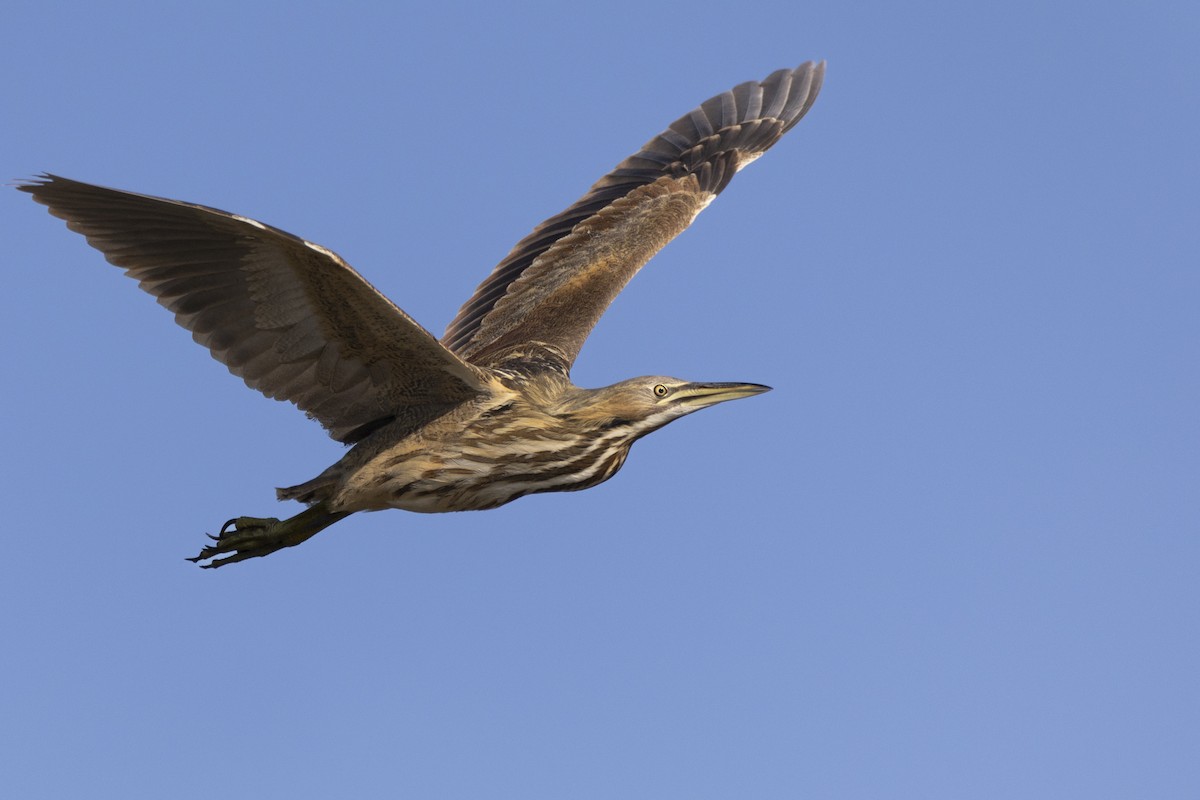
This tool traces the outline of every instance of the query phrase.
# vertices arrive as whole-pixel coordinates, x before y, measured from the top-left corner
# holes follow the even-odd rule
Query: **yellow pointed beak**
[[[675,397],[679,403],[700,408],[728,401],[760,394],[771,390],[770,386],[748,383],[692,383],[676,390]]]

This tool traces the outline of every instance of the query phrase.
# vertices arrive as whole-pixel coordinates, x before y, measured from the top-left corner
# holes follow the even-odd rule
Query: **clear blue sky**
[[[440,333],[461,302],[513,243],[677,116],[718,91],[811,58],[828,58],[827,84],[813,111],[635,279],[585,346],[574,377],[589,386],[649,373],[771,384],[775,392],[702,412],[642,440],[617,478],[590,492],[530,497],[494,512],[425,516],[396,511],[352,517],[297,549],[210,573],[184,562],[227,517],[291,513],[272,493],[319,473],[342,449],[294,409],[248,391],[114,267],[22,193],[0,191],[6,277],[0,319],[7,372],[0,677],[0,773],[9,798],[237,798],[1197,798],[1200,783],[1200,5],[1180,3],[748,3],[348,4],[7,4],[0,69],[5,179],[47,170],[88,181],[213,205],[269,222],[336,250],[424,325]]]

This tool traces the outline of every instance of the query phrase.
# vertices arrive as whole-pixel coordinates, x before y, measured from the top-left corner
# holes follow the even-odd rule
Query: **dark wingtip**
[[[27,178],[18,178],[10,180],[7,185],[24,192],[33,193],[40,187],[47,185],[55,180],[57,176],[42,172]]]

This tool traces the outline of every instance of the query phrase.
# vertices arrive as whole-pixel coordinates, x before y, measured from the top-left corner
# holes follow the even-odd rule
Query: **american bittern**
[[[254,220],[203,206],[103,188],[46,174],[20,185],[175,313],[177,321],[249,386],[272,398],[290,401],[324,426],[333,438],[354,447],[313,480],[278,491],[278,499],[307,503],[308,509],[289,519],[238,517],[228,522],[194,560],[212,568],[294,546],[353,512],[391,508],[425,512],[490,509],[535,492],[582,490],[605,481],[621,468],[634,441],[682,416],[713,404],[766,392],[769,387],[745,383],[697,383],[659,376],[634,378],[598,390],[573,386],[569,372],[588,334],[619,291],[658,250],[686,228],[741,168],[758,157],[804,116],[819,92],[825,65],[810,62],[715,96],[677,121],[592,186],[581,199],[521,240],[466,302],[439,341],[371,286],[334,252]]]

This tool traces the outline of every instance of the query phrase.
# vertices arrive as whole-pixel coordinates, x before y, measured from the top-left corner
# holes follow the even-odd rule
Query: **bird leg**
[[[321,502],[288,519],[241,517],[229,520],[221,528],[218,535],[208,535],[216,543],[204,547],[197,557],[186,559],[194,563],[214,559],[209,563],[201,564],[201,568],[214,568],[255,557],[265,556],[278,550],[300,544],[347,515],[351,512],[332,512]],[[233,554],[223,558],[215,559],[222,554]]]

